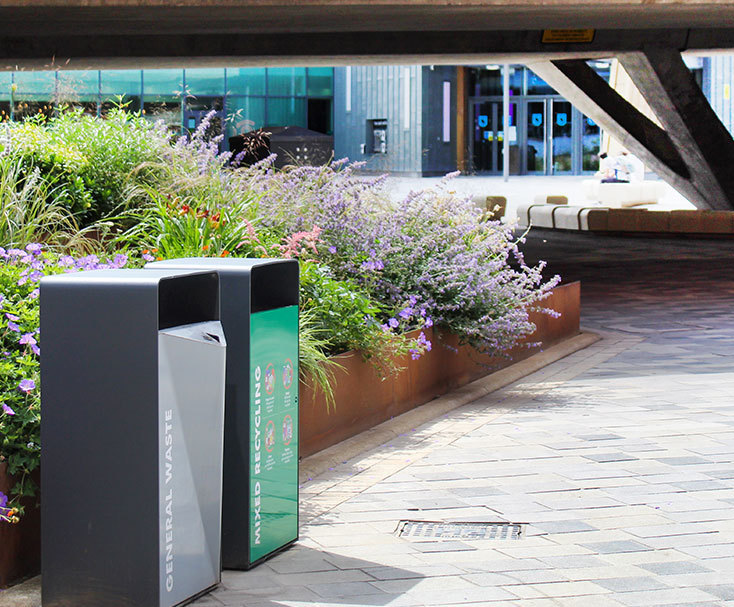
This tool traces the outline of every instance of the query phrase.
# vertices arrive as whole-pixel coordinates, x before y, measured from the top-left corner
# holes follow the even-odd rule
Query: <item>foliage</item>
[[[335,279],[327,266],[307,262],[301,264],[301,309],[310,312],[313,317],[312,323],[328,338],[324,345],[328,353],[333,355],[351,350],[360,351],[366,359],[372,359],[384,374],[394,370],[394,359],[404,354],[422,352],[423,348],[417,341],[407,338],[403,332],[393,332],[390,326],[381,324],[379,320],[384,314],[382,307],[354,284],[348,281]]]
[[[128,113],[119,108],[112,110],[103,121],[78,110],[69,109],[50,119],[40,115],[18,123],[11,122],[3,124],[0,139],[0,154],[19,159],[27,174],[32,174],[35,168],[53,189],[53,197],[47,200],[66,207],[82,225],[88,225],[109,214],[125,200],[125,192],[132,173],[136,183],[151,184],[158,181],[154,163],[168,148],[168,136],[162,126],[153,124],[136,114]]]
[[[436,189],[412,193],[394,205],[382,189],[383,180],[358,178],[355,174],[356,165],[341,166],[335,163],[324,167],[295,167],[278,172],[260,168],[252,180],[264,195],[260,204],[262,216],[271,228],[296,230],[310,224],[320,225],[323,244],[318,261],[329,266],[336,278],[354,282],[393,314],[387,321],[388,327],[436,325],[460,335],[461,340],[489,353],[497,354],[515,345],[520,338],[535,330],[527,316],[559,281],[558,276],[544,282],[542,275],[543,264],[533,267],[526,265],[510,227],[491,221],[482,221],[480,213],[470,201],[460,199],[445,191],[446,180]]]
[[[0,462],[7,462],[8,472],[17,480],[9,497],[0,494],[0,518],[14,522],[22,511],[20,497],[35,495],[36,487],[29,474],[39,465],[40,451],[40,376],[39,372],[40,346],[38,283],[44,275],[92,269],[124,267],[128,262],[127,256],[120,254],[103,263],[96,255],[90,255],[78,258],[45,251],[40,244],[30,244],[23,248],[0,249]]]
[[[20,159],[8,156],[0,156],[0,243],[7,247],[21,247],[34,242],[42,241],[48,246],[64,246],[72,248],[83,248],[89,244],[78,227],[73,217],[59,201],[64,195],[64,188],[60,185],[53,186],[41,174],[38,167],[27,173]]]

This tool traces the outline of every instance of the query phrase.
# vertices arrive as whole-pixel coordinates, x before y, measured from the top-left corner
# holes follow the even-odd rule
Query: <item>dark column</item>
[[[620,60],[664,127],[658,126],[623,98],[582,59],[547,61],[530,64],[533,70],[646,164],[699,208],[729,210],[734,209],[734,174],[729,167],[724,166],[726,159],[734,157],[734,140],[715,114],[676,50],[668,49],[655,49],[620,55]]]

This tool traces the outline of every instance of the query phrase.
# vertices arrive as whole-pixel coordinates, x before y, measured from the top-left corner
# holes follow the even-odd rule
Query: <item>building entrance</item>
[[[556,96],[513,96],[510,106],[510,118],[508,131],[510,158],[510,174],[565,175],[588,173],[597,170],[600,133],[599,127],[590,119],[584,116],[563,98]],[[468,101],[469,133],[468,151],[473,173],[501,174],[503,167],[503,147],[505,132],[503,125],[502,98],[494,97],[470,97]]]

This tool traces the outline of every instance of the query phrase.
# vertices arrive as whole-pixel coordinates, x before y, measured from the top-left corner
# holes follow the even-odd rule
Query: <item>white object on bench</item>
[[[595,180],[584,180],[583,185],[584,195],[589,200],[597,202],[606,207],[616,208],[646,204],[657,204],[664,194],[664,183],[656,181],[643,181],[627,183],[605,183]]]

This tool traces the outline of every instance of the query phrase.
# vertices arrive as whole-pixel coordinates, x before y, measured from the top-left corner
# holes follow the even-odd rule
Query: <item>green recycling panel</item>
[[[251,314],[250,332],[250,375],[250,561],[255,562],[297,538],[298,528],[298,306],[287,306]]]

